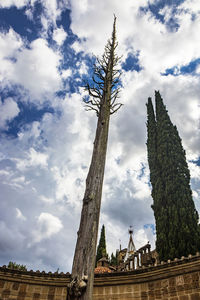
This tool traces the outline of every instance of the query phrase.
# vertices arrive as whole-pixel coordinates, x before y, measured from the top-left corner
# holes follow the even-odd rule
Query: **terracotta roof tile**
[[[113,272],[107,267],[99,266],[100,267],[96,267],[94,273],[95,271],[95,274],[109,273]]]

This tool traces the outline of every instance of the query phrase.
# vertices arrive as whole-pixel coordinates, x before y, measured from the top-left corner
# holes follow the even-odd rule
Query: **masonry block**
[[[38,293],[34,293],[33,296],[33,300],[39,300],[40,298],[40,294]]]
[[[26,294],[27,293],[23,291],[19,291],[18,296],[18,297],[25,298]]]
[[[141,291],[141,300],[147,300],[148,299],[148,295],[147,292],[143,291]]]
[[[169,286],[172,287],[170,286],[175,286],[176,284],[176,278],[172,277],[173,278],[169,278]]]
[[[5,284],[5,281],[1,280],[0,281],[0,288],[3,288]]]
[[[190,300],[188,295],[181,295],[180,297],[179,295],[179,300]]]
[[[14,281],[12,288],[12,289],[17,291],[19,288],[19,283],[15,282]]]
[[[190,295],[190,300],[200,300],[200,293],[194,293]]]
[[[5,297],[9,297],[10,293],[11,293],[9,289],[5,289],[4,291],[3,289],[2,296]]]

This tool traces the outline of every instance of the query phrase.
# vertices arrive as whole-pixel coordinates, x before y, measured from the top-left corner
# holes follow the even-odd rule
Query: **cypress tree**
[[[110,264],[112,266],[117,266],[117,256],[112,253],[111,255]]]
[[[97,261],[103,257],[107,257],[106,245],[105,232],[105,227],[103,224],[101,231],[101,233],[98,246],[97,249],[96,260],[96,264],[97,262]]]
[[[164,190],[164,185],[163,180],[161,174],[161,167],[159,166],[159,162],[157,156],[157,123],[155,117],[153,106],[151,98],[148,98],[147,109],[147,114],[148,118],[147,120],[148,136],[147,141],[148,159],[150,171],[150,181],[152,186],[152,190],[151,194],[154,201],[153,202],[152,209],[153,209],[156,222],[156,230],[157,234],[156,247],[159,256],[163,258],[165,254],[165,249],[169,249],[168,241],[167,236],[168,238],[168,229],[166,225],[168,220],[167,213],[167,209],[164,204],[165,203],[164,196],[162,191]]]
[[[151,171],[150,175],[150,179],[152,186],[152,197],[154,198],[156,180],[158,176],[158,172],[159,168],[157,168],[157,154],[156,156],[157,150],[157,128],[154,111],[152,102],[151,98],[148,98],[148,103],[146,104],[147,108],[147,123],[148,133],[147,131],[148,136],[147,141],[148,157],[149,167]]]
[[[198,215],[192,197],[192,192],[190,186],[190,175],[187,163],[184,149],[176,127],[172,124],[165,106],[159,92],[155,91],[156,113],[156,121],[151,100],[150,98],[147,105],[148,119],[147,125],[148,133],[147,147],[148,151],[148,157],[150,172],[150,178],[152,186],[152,195],[154,202],[153,207],[156,224],[157,239],[156,244],[157,251],[161,260],[165,260],[188,255],[193,254],[200,249],[200,233],[198,223]]]

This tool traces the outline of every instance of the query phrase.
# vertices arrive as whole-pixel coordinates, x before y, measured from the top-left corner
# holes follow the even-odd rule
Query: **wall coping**
[[[190,260],[184,260],[180,262],[166,263],[162,265],[147,268],[139,270],[125,272],[121,272],[105,274],[99,274],[95,276],[95,281],[94,285],[97,286],[121,285],[130,284],[138,284],[145,283],[158,280],[166,279],[171,277],[180,276],[184,274],[187,274],[198,271],[200,270],[200,257],[196,257]]]
[[[198,253],[193,256],[183,257],[180,259],[176,259],[172,261],[164,262],[156,266],[144,267],[136,270],[130,271],[124,271],[109,273],[99,274],[95,274],[94,286],[102,286],[130,284],[136,284],[148,282],[158,280],[190,273],[200,270],[200,254]],[[37,285],[42,285],[65,286],[69,282],[71,277],[70,273],[47,272],[43,271],[23,271],[12,269],[10,269],[5,266],[0,267],[0,279],[14,282],[27,283]]]

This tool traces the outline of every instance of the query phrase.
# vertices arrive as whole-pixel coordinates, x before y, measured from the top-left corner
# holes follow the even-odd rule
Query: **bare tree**
[[[110,115],[116,112],[122,105],[116,101],[119,95],[120,90],[119,85],[120,71],[116,68],[120,58],[114,53],[118,44],[116,41],[116,18],[114,15],[114,20],[112,36],[105,47],[104,53],[101,59],[97,58],[94,67],[92,81],[87,83],[85,88],[88,91],[89,97],[84,99],[86,110],[94,110],[98,116],[98,120],[91,163],[86,181],[86,188],[83,200],[83,202],[80,225],[78,233],[77,242],[74,257],[70,284],[68,286],[68,300],[92,300],[95,262],[97,238],[99,222],[100,211],[102,191],[104,173],[106,156],[109,125]]]

